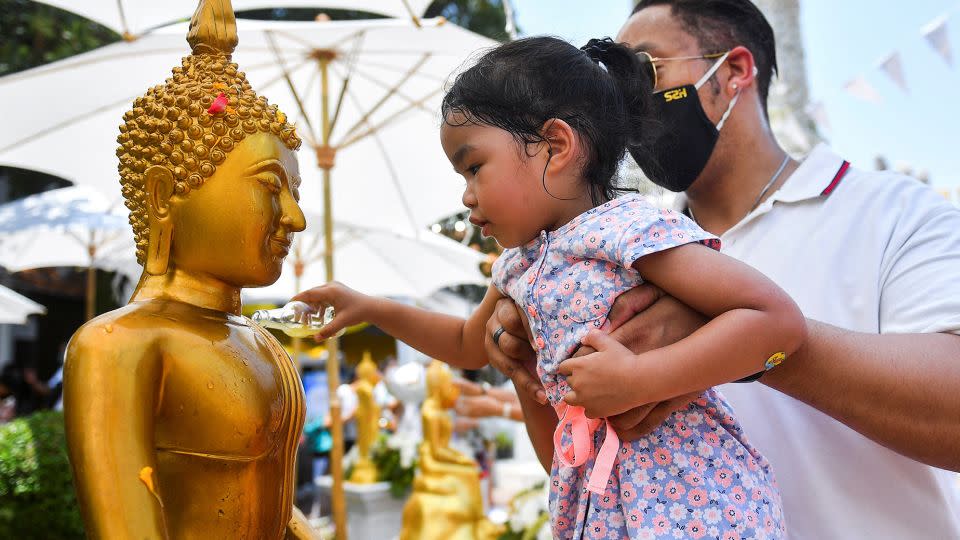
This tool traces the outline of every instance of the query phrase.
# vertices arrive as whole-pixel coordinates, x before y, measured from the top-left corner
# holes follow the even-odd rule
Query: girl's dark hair
[[[550,37],[531,37],[504,44],[486,53],[470,68],[458,75],[444,97],[441,108],[444,122],[451,123],[453,114],[463,115],[463,123],[482,124],[500,128],[514,135],[518,143],[525,145],[547,142],[541,131],[549,119],[562,119],[575,130],[586,148],[582,173],[589,184],[594,205],[615,198],[617,191],[626,191],[615,184],[614,177],[627,147],[643,146],[653,120],[650,105],[654,83],[631,49],[608,38],[590,40],[581,50],[561,39]]]

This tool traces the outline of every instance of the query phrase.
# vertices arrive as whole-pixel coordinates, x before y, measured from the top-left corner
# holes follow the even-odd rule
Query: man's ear
[[[732,98],[737,93],[744,90],[755,83],[758,72],[753,55],[746,47],[738,46],[730,50],[725,63],[730,74],[722,85],[721,90],[728,98]]]

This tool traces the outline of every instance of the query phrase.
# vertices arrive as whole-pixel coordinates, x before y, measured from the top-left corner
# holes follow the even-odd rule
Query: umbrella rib
[[[415,64],[392,86],[387,86],[387,93],[372,107],[352,126],[347,130],[345,136],[354,133],[360,126],[368,123],[371,116],[378,110],[394,95],[399,95],[408,101],[411,101],[399,92],[400,87],[406,83],[426,62],[430,57],[430,53],[424,53],[420,60]],[[362,73],[358,72],[361,76],[379,83],[377,80]]]
[[[398,88],[392,87],[387,83],[386,83],[381,80],[366,73],[358,72],[358,75],[379,86],[387,89],[409,104],[416,104],[418,101],[405,94],[400,92]],[[357,125],[353,127],[356,129]],[[406,81],[402,81],[401,84]]]
[[[419,16],[415,12],[410,5],[408,0],[401,0],[408,12],[412,19],[412,20],[417,27],[420,28],[422,27]]]
[[[341,150],[375,133],[403,114],[408,112],[413,109],[418,108],[424,109],[423,103],[441,92],[443,88],[438,88],[426,96],[410,105],[410,106],[395,113],[378,124],[372,126],[368,129],[348,139],[336,146]]]
[[[398,73],[402,73],[406,71],[393,65],[377,62],[365,61],[364,64],[367,67],[375,67],[386,71],[390,71]],[[422,72],[417,74],[417,76],[429,80],[442,83],[447,80],[447,76],[439,76],[428,73]]]
[[[355,41],[354,48],[348,58],[347,66],[347,72],[346,76],[342,77],[343,82],[334,112],[333,117],[329,125],[328,136],[332,133],[337,122],[342,108],[344,97],[347,91],[352,74],[356,66],[356,61],[360,47],[366,34],[362,32]]]
[[[414,234],[418,236],[419,233],[415,217],[408,201],[401,186],[400,180],[385,146],[379,136],[374,132],[371,137],[376,143],[381,153],[388,170],[393,183],[400,199],[405,212],[410,222]]]
[[[131,34],[123,6],[123,0],[117,0],[117,6],[121,22],[123,28],[124,34],[129,35]]]
[[[305,49],[309,50],[313,50],[315,48],[313,44],[308,41],[303,39],[298,36],[289,33],[285,31],[267,29],[263,31],[270,33],[279,35],[299,44]]]
[[[277,47],[273,36],[273,32],[269,30],[264,31],[273,52],[279,64],[285,80],[291,93],[295,100],[302,116],[313,138],[316,138],[314,129],[299,95],[290,77],[284,61]]]
[[[390,260],[385,257],[377,250],[368,248],[368,251],[372,252],[375,257],[383,261],[388,268],[395,266]],[[414,282],[404,274],[397,272],[395,275],[399,276],[406,282],[411,286],[411,288],[419,294],[420,290]]]
[[[130,102],[136,98],[124,98],[115,102],[105,105],[91,111],[75,116],[57,124],[48,127],[18,140],[0,149],[0,155],[13,148],[27,143],[35,139],[64,128],[117,106]]]
[[[0,77],[0,87],[5,83],[12,83],[28,79],[39,76],[43,76],[61,71],[73,69],[84,66],[109,62],[130,56],[142,57],[148,54],[165,54],[179,51],[183,55],[183,47],[176,48],[160,48],[147,51],[122,51],[115,54],[109,54],[87,59],[69,59],[54,63],[48,66],[43,66],[22,72]]]
[[[279,81],[284,79],[286,76],[282,73],[273,77],[263,84],[258,86],[258,90],[262,92],[266,90]],[[295,65],[290,71],[296,71],[308,63],[310,59],[303,59],[300,63]],[[276,65],[276,61],[269,64],[265,64],[252,68],[248,68],[248,70],[256,69],[256,67],[272,67]]]

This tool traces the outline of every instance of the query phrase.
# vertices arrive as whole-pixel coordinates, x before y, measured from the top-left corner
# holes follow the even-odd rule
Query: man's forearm
[[[540,404],[522,389],[518,387],[517,392],[522,409],[527,432],[539,460],[547,473],[551,472],[554,451],[553,442],[553,435],[559,420],[552,406]]]
[[[850,332],[820,322],[808,320],[808,339],[806,345],[781,365],[763,376],[762,382],[829,415],[874,441],[908,457],[936,467],[960,471],[960,336],[945,334],[893,334],[879,335]]]

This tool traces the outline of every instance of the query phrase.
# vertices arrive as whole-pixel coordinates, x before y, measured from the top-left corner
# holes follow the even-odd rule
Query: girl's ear
[[[541,133],[544,139],[543,146],[545,146],[546,154],[549,159],[548,173],[558,172],[568,167],[571,163],[575,162],[579,151],[579,141],[574,130],[566,121],[556,118],[551,118],[544,123]]]

